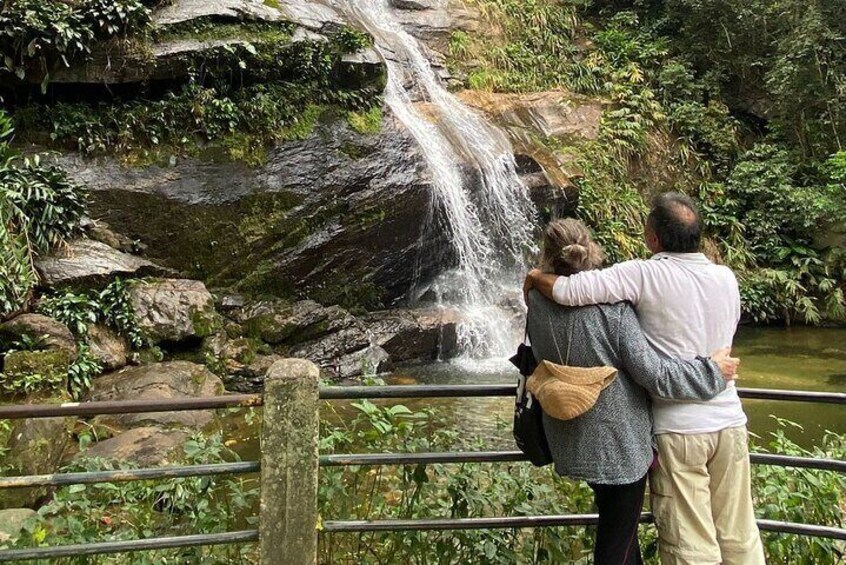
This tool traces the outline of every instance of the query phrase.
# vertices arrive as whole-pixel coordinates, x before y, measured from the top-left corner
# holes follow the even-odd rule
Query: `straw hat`
[[[551,417],[562,420],[575,418],[587,412],[596,402],[601,391],[612,383],[617,374],[617,369],[609,366],[579,367],[560,365],[543,360],[528,379],[526,384],[527,388],[540,403],[544,411]]]

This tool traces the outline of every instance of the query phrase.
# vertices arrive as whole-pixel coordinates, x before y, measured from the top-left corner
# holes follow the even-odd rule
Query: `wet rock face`
[[[366,317],[365,322],[375,340],[390,356],[392,362],[397,363],[453,357],[457,350],[457,326],[460,321],[460,314],[454,310],[443,308],[433,308],[428,310],[395,310],[372,313]]]
[[[243,292],[297,298],[311,297],[323,303],[354,303],[374,307],[390,304],[406,295],[416,280],[426,282],[452,260],[444,235],[421,238],[430,215],[431,187],[425,164],[416,143],[388,114],[380,134],[358,135],[342,119],[325,116],[309,138],[271,148],[266,165],[252,169],[240,164],[180,160],[173,166],[127,169],[110,160],[86,161],[67,154],[57,159],[74,179],[91,188],[91,213],[120,228],[121,232],[146,244],[149,257],[193,277],[201,278],[213,286],[231,286]]]

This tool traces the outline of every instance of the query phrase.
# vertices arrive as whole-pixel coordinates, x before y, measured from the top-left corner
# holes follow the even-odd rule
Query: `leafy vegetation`
[[[818,237],[843,225],[846,194],[842,140],[846,131],[846,51],[842,7],[832,0],[809,5],[799,1],[677,0],[661,3],[636,3],[609,1],[467,0],[480,9],[493,26],[493,33],[473,35],[456,31],[449,44],[452,67],[464,71],[470,88],[515,92],[564,88],[608,101],[597,141],[562,147],[562,140],[540,140],[552,149],[578,153],[583,175],[578,213],[591,224],[613,261],[645,255],[641,228],[649,195],[674,189],[700,198],[709,236],[708,251],[739,272],[746,315],[757,322],[796,320],[811,323],[845,318],[843,245]]]
[[[351,128],[361,134],[373,134],[377,133],[381,130],[382,122],[382,114],[381,107],[377,106],[363,112],[349,112],[347,115],[347,120]]]
[[[131,305],[128,291],[131,281],[117,279],[101,290],[92,290],[85,292],[66,292],[53,294],[40,298],[35,307],[37,311],[63,323],[71,329],[77,341],[78,355],[67,370],[68,386],[73,397],[78,398],[90,388],[92,378],[102,372],[102,367],[91,353],[88,338],[89,325],[99,323],[113,329],[119,335],[123,336],[132,347],[140,348],[147,344],[146,338],[138,325]]]
[[[50,502],[40,508],[38,516],[27,524],[26,530],[18,542],[18,546],[35,546],[90,542],[95,539],[136,539],[160,535],[187,535],[199,532],[220,533],[237,529],[245,523],[254,525],[255,519],[247,515],[258,492],[255,478],[222,476],[175,479],[162,482],[144,481],[71,486],[62,488],[54,493]],[[97,563],[166,564],[171,563],[243,563],[251,546],[229,545],[106,556],[97,559]],[[220,433],[206,437],[196,435],[183,446],[184,454],[176,460],[186,465],[237,460],[237,456],[224,445]],[[119,468],[116,464],[102,460],[82,458],[65,468],[65,472],[105,471]],[[70,558],[58,562],[75,563],[90,563],[89,558]],[[90,442],[89,433],[80,438],[82,446]]]
[[[370,37],[344,26],[332,33],[327,41],[316,40],[290,41],[293,25],[284,22],[270,23],[252,22],[222,25],[203,19],[151,31],[148,35],[160,41],[180,39],[203,40],[232,40],[228,43],[184,55],[185,73],[161,92],[160,88],[141,88],[148,94],[133,98],[102,96],[89,102],[45,100],[17,107],[14,115],[19,134],[43,142],[46,133],[53,144],[77,150],[87,155],[115,153],[123,156],[128,164],[139,165],[168,160],[174,154],[224,156],[253,165],[263,164],[266,146],[271,142],[305,137],[314,123],[314,108],[333,104],[346,111],[361,111],[364,116],[378,98],[378,93],[367,84],[345,83],[337,70],[342,55],[369,45]],[[144,27],[136,21],[138,34]]]
[[[5,113],[0,112],[0,276],[0,318],[21,308],[28,299],[37,280],[33,264],[34,257],[46,252],[80,230],[81,222],[85,214],[84,193],[81,188],[71,182],[61,170],[53,166],[42,163],[39,157],[22,158],[10,147],[9,142],[13,131],[10,120]]]
[[[768,519],[803,523],[826,524],[843,529],[845,523],[842,510],[846,488],[846,477],[836,472],[758,465],[752,468],[753,493],[758,515]],[[842,562],[843,547],[833,540],[803,536],[762,533],[769,563],[789,563],[799,565],[807,565]],[[820,445],[812,450],[804,449],[786,437],[785,430],[789,428],[802,428],[798,424],[776,417],[779,426],[767,443],[766,449],[753,445],[752,451],[778,453],[791,456],[842,459],[846,456],[846,436],[827,432]]]
[[[440,517],[460,518],[484,516],[583,513],[592,511],[592,493],[586,485],[558,478],[548,468],[538,469],[524,463],[484,464],[484,474],[478,464],[339,467],[322,467],[320,472],[319,503],[322,519],[369,519]],[[120,539],[237,530],[255,522],[259,494],[256,478],[212,477],[59,487],[16,543],[17,547],[79,543],[97,539]],[[593,528],[563,527],[528,530],[475,530],[444,532],[348,533],[320,534],[320,563],[392,564],[397,563],[569,563],[587,559],[593,544]],[[416,413],[401,405],[379,406],[365,401],[352,405],[357,415],[349,420],[330,413],[322,424],[320,452],[408,452],[482,448],[480,440],[452,431],[432,409]],[[759,517],[843,527],[844,479],[838,472],[763,466],[753,466],[753,492]],[[762,534],[769,563],[835,564],[841,550],[835,540],[770,533]],[[256,562],[255,547],[245,545],[195,548],[98,557],[97,563]],[[811,453],[786,438],[785,428],[797,425],[781,419],[768,444],[768,450],[789,455],[842,459],[846,454],[846,437],[830,433]],[[239,460],[220,433],[195,437],[186,443],[180,463],[197,464]],[[658,564],[654,527],[642,526],[641,543],[647,563]],[[83,458],[63,471],[89,471],[115,469],[116,464]],[[79,435],[82,450],[93,440],[91,430]],[[251,411],[247,411],[246,425],[255,426]],[[754,452],[766,451],[753,445]]]
[[[11,72],[19,81],[39,77],[42,81],[42,89],[46,88],[52,70],[58,65],[69,66],[74,59],[88,56],[94,43],[134,33],[143,34],[150,29],[150,9],[139,0],[83,0],[76,2],[49,2],[41,0],[16,0],[12,2],[4,2],[0,11],[0,49],[4,55],[3,66],[0,75]]]

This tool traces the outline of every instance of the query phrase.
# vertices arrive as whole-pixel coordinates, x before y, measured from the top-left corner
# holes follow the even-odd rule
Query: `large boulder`
[[[180,461],[184,456],[183,446],[191,435],[186,431],[171,429],[166,430],[152,426],[131,429],[111,438],[96,443],[78,454],[76,458],[96,458],[108,460],[120,463],[132,463],[140,467],[155,466],[162,466]]]
[[[68,382],[68,370],[72,361],[67,350],[20,350],[6,353],[3,358],[2,372],[0,372],[0,390],[7,397],[23,397],[30,394],[37,393],[41,395],[56,392],[66,391]]]
[[[245,308],[238,316],[248,335],[270,344],[295,344],[318,338],[348,326],[355,321],[346,310],[336,306],[325,307],[311,300],[300,301],[290,304],[284,301],[274,300],[254,303]]]
[[[172,361],[125,368],[95,379],[89,394],[89,400],[94,401],[129,400],[145,400],[150,402],[193,397],[206,397],[219,395],[225,392],[221,380],[204,366],[184,361]],[[212,411],[205,410],[187,411],[155,412],[136,414],[122,414],[98,416],[95,420],[96,424],[119,429],[124,429],[144,425],[157,424],[165,426],[180,426],[198,429],[212,421],[214,415]]]
[[[89,187],[91,213],[120,228],[123,233],[148,245],[148,257],[219,286],[233,286],[243,292],[273,295],[293,299],[310,297],[324,303],[356,302],[370,308],[387,306],[407,294],[415,282],[426,282],[454,260],[444,233],[422,238],[431,204],[431,180],[420,151],[410,134],[390,115],[386,115],[379,134],[358,134],[341,117],[325,114],[307,139],[283,144],[268,150],[266,165],[252,169],[242,164],[190,159],[175,160],[175,165],[130,169],[111,159],[86,160],[69,153],[56,158],[73,179]]]
[[[35,264],[43,285],[51,287],[70,286],[103,286],[118,276],[133,277],[169,275],[171,271],[166,270],[151,262],[136,256],[121,252],[103,243],[86,238],[72,241],[55,252],[36,259]]]
[[[33,313],[26,313],[18,316],[0,325],[0,349],[13,348],[14,344],[30,339],[34,348],[42,350],[51,350],[66,351],[70,361],[77,357],[77,347],[75,338],[66,325],[45,315]]]
[[[370,331],[375,343],[385,350],[393,363],[398,363],[451,357],[457,353],[457,327],[462,318],[458,311],[447,308],[431,308],[429,309],[402,309],[372,313],[366,317],[364,321]]]
[[[104,370],[109,371],[119,369],[127,364],[127,357],[128,345],[125,339],[109,328],[98,324],[89,326],[88,335],[88,342],[91,354],[103,368]]]
[[[0,546],[13,542],[19,537],[28,521],[37,517],[38,513],[32,509],[26,508],[9,508],[11,509],[0,510]]]
[[[69,439],[74,418],[49,418],[27,419],[18,421],[12,430],[6,446],[7,450],[3,460],[3,465],[7,474],[24,475],[51,474],[58,469]],[[27,507],[35,505],[46,493],[45,488],[27,488],[13,489],[3,494],[2,499],[3,505],[7,507]]]
[[[70,365],[76,358],[78,353],[75,339],[67,326],[47,316],[40,314],[27,313],[18,316],[0,325],[0,352],[5,351],[0,369],[0,388],[7,397],[18,397],[33,393],[49,394],[53,391],[65,391],[67,386],[67,372]]]
[[[213,298],[202,282],[194,280],[178,279],[164,279],[162,280],[146,281],[133,285],[130,290],[130,300],[138,325],[146,337],[155,342],[169,341],[174,342],[182,341],[188,338],[202,338],[213,334],[221,323],[215,311]]]

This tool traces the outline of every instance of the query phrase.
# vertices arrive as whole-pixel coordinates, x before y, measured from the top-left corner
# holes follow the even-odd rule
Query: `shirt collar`
[[[703,264],[710,264],[711,262],[702,252],[690,253],[661,252],[655,254],[650,258],[654,260],[672,259],[688,263]]]

